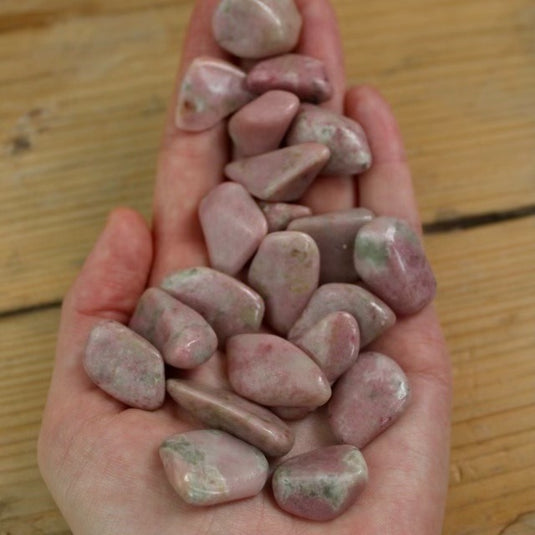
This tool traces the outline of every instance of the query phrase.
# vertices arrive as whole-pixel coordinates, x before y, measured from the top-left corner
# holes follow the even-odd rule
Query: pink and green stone
[[[268,233],[286,230],[289,224],[296,219],[312,215],[312,212],[310,208],[306,206],[296,204],[284,203],[274,203],[264,202],[260,201],[259,205],[266,218],[268,225]]]

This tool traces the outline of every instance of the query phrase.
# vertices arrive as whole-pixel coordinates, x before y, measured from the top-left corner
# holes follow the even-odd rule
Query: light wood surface
[[[426,245],[440,284],[437,304],[452,355],[455,382],[450,489],[444,533],[450,535],[530,534],[535,503],[535,151],[535,6],[532,0],[377,0],[372,2],[336,0],[350,82],[372,82],[390,99],[405,137],[423,219],[435,232],[426,235]],[[193,1],[181,0],[0,0],[0,535],[61,534],[70,533],[40,478],[35,459],[35,443],[51,370],[60,302],[112,207],[121,204],[135,207],[149,218],[155,160],[165,111],[179,58],[180,43]]]

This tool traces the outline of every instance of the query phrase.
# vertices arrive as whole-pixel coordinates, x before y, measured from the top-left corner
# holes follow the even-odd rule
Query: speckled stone
[[[213,33],[218,44],[224,49],[241,58],[262,58],[285,53],[290,51],[297,45],[302,25],[302,18],[293,0],[222,0],[215,11],[212,22]]]
[[[259,207],[242,185],[236,183],[224,182],[216,187],[201,201],[199,209],[199,217],[209,255],[211,266],[215,269],[231,275],[237,275],[253,255],[268,232],[267,221]]]
[[[312,213],[311,209],[305,206],[296,204],[263,202],[261,201],[259,205],[265,216],[268,224],[268,232],[274,232],[286,230],[289,224],[294,220],[303,217],[310,216]]]
[[[309,142],[314,142],[324,144],[329,148],[331,156],[329,161],[323,170],[321,174],[332,175],[352,175],[361,173],[370,168],[372,163],[372,157],[366,136],[361,126],[353,120],[330,111],[310,104],[302,104],[301,109],[290,128],[286,139],[289,146]]]
[[[165,440],[160,447],[159,452],[167,477],[171,485],[181,498],[190,505],[201,506],[220,504],[254,496],[261,491],[267,479],[269,466],[266,458],[258,449],[222,431],[216,430],[197,430],[174,435]]]
[[[259,94],[276,89],[288,91],[298,96],[301,100],[316,103],[321,103],[331,98],[333,90],[328,78],[324,64],[320,59],[300,54],[287,54],[264,60],[258,63],[251,69],[247,76],[246,83],[249,90]]]
[[[223,430],[241,439],[263,451],[266,455],[275,456],[282,456],[289,452],[294,442],[294,433],[284,422],[267,409],[244,399],[227,390],[210,387],[194,381],[170,379],[167,383],[167,391],[179,405],[207,427]]]
[[[218,341],[214,331],[201,315],[189,307],[181,303],[165,292],[157,288],[149,288],[143,293],[128,326],[153,344],[161,353],[166,363],[177,368],[189,369],[198,366],[210,358],[217,348]]]
[[[292,458],[279,465],[273,476],[272,484],[275,500],[282,509],[293,515],[314,521],[326,521],[334,519],[342,514],[353,505],[366,486],[368,479],[367,465],[361,453],[357,448],[347,445],[339,445],[321,448]]]
[[[254,98],[253,94],[246,89],[245,82],[245,73],[230,63],[219,59],[208,57],[197,57],[191,64],[185,74],[182,82],[176,110],[175,121],[177,128],[188,131],[202,131],[210,128]]]
[[[264,299],[266,306],[266,319],[276,332],[286,335],[302,312],[314,292],[318,288],[320,258],[318,249],[313,239],[304,233],[283,231],[269,234],[262,242],[250,266],[248,277],[249,285],[256,290]]]
[[[358,324],[352,315],[345,312],[333,312],[322,319],[302,336],[294,341],[296,345],[305,351],[321,368],[331,384],[335,381],[353,365],[358,357],[360,344],[360,336]]]
[[[148,410],[158,409],[163,404],[165,393],[164,361],[157,349],[136,333],[120,323],[109,320],[104,320],[96,324],[90,333],[85,350],[83,362],[86,373],[95,384],[112,397],[132,407]]]
[[[235,159],[253,156],[276,150],[280,145],[287,131],[299,108],[299,100],[297,96],[285,91],[268,91],[236,112],[229,121],[228,130],[233,143],[233,155]]]
[[[328,148],[317,143],[305,143],[292,147],[288,147],[260,155],[242,159],[229,163],[225,168],[225,173],[227,177],[243,185],[252,195],[261,200],[268,201],[295,201],[301,197],[320,172],[329,158],[330,153]]]
[[[288,338],[293,341],[300,337],[328,314],[339,311],[348,312],[357,320],[360,332],[360,344],[362,348],[374,340],[394,324],[396,319],[394,314],[390,308],[378,298],[363,288],[355,285],[342,283],[330,283],[319,287],[312,297],[302,314],[290,331]]]
[[[390,217],[378,217],[360,228],[355,241],[354,252],[354,266],[369,288],[389,305],[398,315],[409,315],[418,312],[433,300],[436,292],[436,281],[419,238],[406,222]]]
[[[320,273],[320,279],[321,283],[334,282],[356,282],[358,278],[354,263],[354,246],[357,233],[360,228],[373,219],[373,212],[364,208],[356,208],[347,210],[300,218],[290,223],[288,229],[309,234],[315,241],[320,251],[321,260]]]
[[[212,327],[216,333],[220,344],[224,344],[227,338],[236,334],[254,332],[259,330],[264,314],[264,303],[260,295],[241,282],[227,275],[207,267],[197,267],[175,272],[166,277],[161,284],[161,288],[202,315]]]
[[[304,418],[316,408],[298,407],[272,407],[271,410],[273,412],[280,418],[287,420],[293,421],[300,420]]]
[[[339,379],[334,388],[333,396],[328,406],[328,418],[332,431],[339,441],[363,448],[377,436],[395,422],[404,411],[409,401],[410,393],[408,381],[404,373],[396,362],[390,358],[382,354],[374,352],[365,352],[360,355],[354,366]]]
[[[331,391],[328,381],[318,366],[301,350],[283,338],[267,334],[245,334],[234,336],[228,340],[226,350],[228,365],[229,380],[234,390],[240,395],[258,403],[268,406],[310,407],[317,407],[324,404],[330,397]]]

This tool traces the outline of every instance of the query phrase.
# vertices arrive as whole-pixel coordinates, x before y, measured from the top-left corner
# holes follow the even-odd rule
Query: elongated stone
[[[229,121],[228,130],[234,145],[234,159],[258,155],[276,150],[280,144],[299,108],[299,100],[297,96],[285,91],[268,91],[236,112]]]
[[[298,407],[272,407],[271,410],[280,418],[287,420],[293,421],[300,420],[304,418],[316,408]]]
[[[283,338],[267,334],[244,334],[232,337],[227,342],[227,355],[229,379],[232,386],[237,393],[258,403],[269,406],[310,407],[317,407],[324,404],[330,397],[330,386],[322,371],[304,352]]]
[[[368,479],[368,469],[364,458],[358,449],[350,445],[327,446],[289,459],[277,467],[273,475],[272,484],[275,500],[282,509],[293,515],[311,520],[320,521],[332,520],[342,514],[353,505],[366,486]]]
[[[199,214],[201,224],[212,267],[217,270],[235,276],[240,271],[255,252],[268,231],[266,219],[258,206],[243,186],[237,183],[225,182],[213,189],[200,203]]]
[[[390,217],[378,217],[360,228],[355,241],[354,254],[354,266],[369,288],[389,305],[397,314],[404,315],[415,314],[432,301],[436,292],[436,281],[419,238],[406,222]]]
[[[236,334],[254,332],[259,330],[264,314],[264,303],[260,295],[246,285],[227,275],[206,267],[197,267],[175,272],[164,279],[160,287],[202,315],[212,327],[216,333],[220,344],[224,344],[227,338]]]
[[[230,63],[219,59],[208,57],[197,57],[191,64],[185,74],[181,85],[176,112],[175,121],[178,128],[188,131],[202,131],[210,128],[254,98],[254,96],[245,87],[245,73]]]
[[[409,383],[403,371],[394,360],[382,354],[374,352],[365,352],[360,355],[354,366],[339,379],[334,388],[333,396],[328,406],[328,418],[332,431],[339,441],[362,448],[396,421],[406,408],[410,397]]]
[[[220,504],[254,496],[261,491],[267,479],[269,466],[266,458],[258,449],[222,431],[216,430],[197,430],[174,435],[165,440],[160,447],[159,452],[167,477],[171,485],[181,498],[190,505],[201,506]]]
[[[321,262],[320,271],[320,279],[321,283],[334,282],[354,282],[358,280],[353,257],[355,240],[358,230],[373,219],[373,213],[365,208],[356,208],[347,210],[300,218],[290,223],[288,229],[309,234],[315,241],[320,251]]]
[[[293,0],[222,0],[214,13],[212,21],[213,32],[216,40],[221,47],[240,58],[263,58],[288,52],[296,46],[302,26],[302,18]]]
[[[192,381],[169,379],[167,383],[167,391],[176,402],[202,423],[209,427],[225,431],[245,441],[261,450],[266,454],[272,456],[280,456],[289,452],[294,442],[294,433],[284,422],[267,409],[242,398],[227,390],[211,387]]]
[[[313,295],[304,311],[291,330],[288,336],[289,340],[296,340],[328,314],[339,311],[348,312],[357,320],[360,332],[360,346],[364,347],[375,339],[395,323],[396,318],[391,309],[378,298],[363,288],[355,285],[342,283],[330,283],[319,287]]]
[[[345,312],[333,312],[322,319],[303,335],[294,341],[296,345],[305,351],[320,367],[331,384],[334,382],[354,364],[359,354],[360,340],[359,328],[357,322],[352,315]]]
[[[247,76],[246,82],[248,89],[254,93],[263,93],[267,91],[276,89],[288,91],[298,96],[301,100],[316,103],[321,103],[331,98],[333,90],[328,78],[324,64],[321,60],[313,57],[299,54],[287,54],[264,60],[256,64],[250,71]]]
[[[312,213],[309,207],[296,204],[259,202],[259,205],[264,214],[268,224],[268,233],[286,230],[289,224],[294,220],[303,217],[310,216]]]
[[[252,262],[249,270],[248,279],[250,286],[257,290],[266,303],[266,318],[269,323],[278,333],[286,334],[290,329],[302,312],[310,298],[318,286],[320,257],[318,249],[313,239],[305,233],[283,231],[269,234],[262,242]]]
[[[372,157],[366,136],[361,126],[353,120],[330,111],[310,104],[302,104],[301,109],[290,128],[286,139],[289,146],[309,142],[322,143],[330,149],[331,157],[321,173],[329,175],[352,175],[362,173],[371,167]]]
[[[95,325],[89,336],[85,351],[83,363],[86,372],[92,381],[105,392],[116,399],[132,407],[148,410],[158,409],[163,403],[165,394],[164,362],[162,357],[155,347],[136,333],[120,323],[109,320],[104,320]]]
[[[306,143],[292,147],[288,147],[257,156],[246,158],[229,163],[225,168],[225,173],[227,177],[243,185],[253,196],[265,201],[295,201],[301,197],[322,169],[329,158],[330,153],[328,148],[317,143]]]
[[[128,326],[153,344],[161,353],[166,363],[178,368],[189,369],[198,366],[210,358],[217,348],[218,342],[214,331],[201,315],[189,307],[183,304],[158,288],[149,288],[143,293]]]

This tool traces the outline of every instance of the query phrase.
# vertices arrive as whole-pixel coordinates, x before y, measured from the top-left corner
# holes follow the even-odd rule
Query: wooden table
[[[426,230],[426,245],[439,280],[438,307],[452,355],[455,385],[450,489],[444,533],[450,535],[534,534],[533,518],[512,526],[520,516],[535,512],[535,3],[531,0],[336,0],[350,81],[376,84],[391,101],[405,137]],[[156,153],[184,30],[193,0],[0,0],[0,535],[61,534],[70,533],[40,478],[36,463],[36,439],[51,370],[61,299],[113,206],[130,205],[149,217]]]

